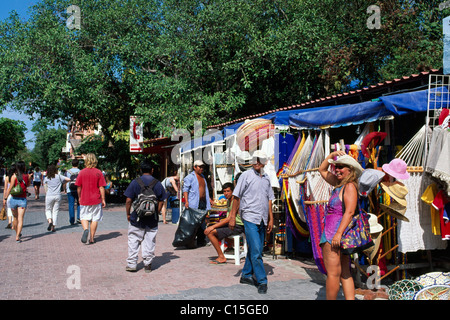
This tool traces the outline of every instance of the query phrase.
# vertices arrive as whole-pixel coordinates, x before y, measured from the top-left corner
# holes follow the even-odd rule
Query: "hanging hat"
[[[328,162],[332,164],[341,164],[352,167],[355,171],[358,177],[362,174],[363,170],[363,169],[359,163],[352,157],[348,155],[345,155],[337,157],[337,160],[328,159]]]
[[[366,197],[380,182],[385,175],[382,171],[370,168],[363,171],[359,179],[359,191],[361,196],[365,196]]]
[[[367,158],[371,157],[367,151],[368,146],[369,147],[371,142],[373,141],[374,143],[373,147],[375,147],[379,145],[384,139],[387,135],[387,133],[383,132],[371,132],[365,136],[361,143],[361,150],[363,154],[363,155]]]
[[[442,125],[443,124],[445,119],[449,116],[449,109],[445,108],[444,107],[441,111],[438,122],[439,125]]]
[[[373,234],[380,232],[383,230],[383,226],[382,225],[378,223],[378,219],[376,215],[371,213],[368,213],[369,217],[370,233]]]
[[[406,198],[407,193],[408,195],[408,189],[401,183],[397,181],[396,181],[392,183],[386,182],[381,182],[381,186],[384,191],[399,204],[406,207],[407,203]]]
[[[390,215],[398,219],[409,222],[409,220],[405,215],[406,210],[406,206],[402,206],[401,204],[394,202],[392,202],[389,206],[384,204],[380,204],[381,209]]]
[[[384,164],[382,167],[383,171],[395,178],[403,180],[407,180],[408,179],[410,175],[407,171],[407,164],[401,159],[394,159],[388,164]]]
[[[363,250],[363,253],[367,256],[368,256],[370,264],[373,264],[373,261],[377,254],[380,246],[381,245],[382,233],[381,231],[376,233],[371,233],[371,235],[370,235],[374,244],[374,246],[372,246],[369,248],[365,250]]]

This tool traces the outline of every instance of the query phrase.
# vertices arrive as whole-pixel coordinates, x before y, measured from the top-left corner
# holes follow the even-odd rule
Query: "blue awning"
[[[300,110],[295,113],[291,114],[289,119],[290,125],[300,128],[310,128],[333,127],[361,124],[361,123],[374,121],[392,115],[386,108],[384,104],[380,101],[374,102],[370,101],[355,104],[351,104],[313,108]]]

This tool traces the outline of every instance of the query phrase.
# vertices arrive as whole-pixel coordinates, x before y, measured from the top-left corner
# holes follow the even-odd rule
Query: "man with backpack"
[[[79,159],[72,159],[72,168],[66,171],[66,177],[71,179],[66,185],[66,190],[68,198],[69,221],[71,225],[75,224],[76,222],[80,222],[80,207],[77,189],[76,184],[75,186],[76,179],[80,170],[78,167],[79,163]],[[75,201],[77,205],[77,215],[75,220]]]
[[[152,176],[153,170],[152,164],[148,161],[144,160],[140,167],[142,175],[131,182],[124,194],[126,197],[126,212],[129,223],[128,234],[128,253],[126,271],[133,272],[137,271],[136,267],[138,258],[139,248],[142,247],[142,256],[146,273],[151,272],[151,263],[155,255],[156,236],[158,229],[159,214],[165,200],[170,196],[165,190],[160,182]]]

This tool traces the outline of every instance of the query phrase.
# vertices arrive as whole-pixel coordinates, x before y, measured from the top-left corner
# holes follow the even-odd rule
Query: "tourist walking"
[[[5,175],[4,182],[4,200],[6,199],[6,210],[8,219],[8,223],[6,227],[6,229],[12,229],[13,216],[12,211],[10,205],[10,199],[12,198],[11,194],[6,198],[6,192],[9,188],[12,177],[15,173],[16,169],[16,165],[12,164],[7,170]]]
[[[85,156],[85,168],[80,171],[77,177],[75,185],[76,185],[80,204],[80,218],[83,229],[83,233],[81,239],[81,243],[88,243],[88,235],[89,237],[89,243],[93,244],[96,231],[98,226],[98,222],[102,220],[103,215],[102,208],[106,206],[105,197],[105,190],[106,182],[102,173],[97,167],[97,159],[95,155],[90,153]]]
[[[361,174],[363,170],[359,163],[353,158],[342,151],[335,151],[328,155],[319,167],[319,171],[324,180],[334,187],[329,200],[326,210],[324,229],[320,240],[325,268],[327,273],[326,286],[326,294],[327,300],[336,300],[341,284],[343,289],[344,296],[346,300],[355,300],[355,289],[350,267],[350,256],[343,253],[341,249],[341,242],[343,234],[350,222],[357,209],[358,201],[358,178]],[[330,164],[334,164],[335,174],[328,170]]]
[[[43,176],[41,171],[40,171],[39,167],[35,167],[33,174],[33,185],[35,193],[35,199],[37,200],[39,199],[40,191],[40,187],[42,183]]]
[[[24,161],[18,161],[16,164],[16,173],[12,176],[9,188],[4,195],[4,205],[6,204],[6,200],[15,186],[20,185],[21,191],[19,194],[15,195],[13,194],[11,199],[9,201],[13,216],[13,222],[12,227],[16,232],[16,242],[20,243],[22,234],[21,234],[23,226],[24,216],[26,211],[27,205],[27,188],[30,184],[29,176],[26,172],[26,167]]]
[[[156,237],[158,228],[159,213],[163,205],[164,200],[166,200],[169,195],[165,190],[160,182],[152,176],[153,170],[152,164],[148,161],[144,160],[140,166],[141,172],[141,176],[131,182],[124,194],[126,197],[126,214],[129,222],[128,231],[128,253],[126,271],[132,272],[136,271],[139,250],[141,247],[145,272],[151,272],[151,264],[155,256]],[[157,207],[157,212],[151,215],[142,217],[138,217],[136,211],[133,207],[133,203],[142,191],[139,181],[143,183],[143,185],[152,187],[154,193],[158,202]]]
[[[246,171],[240,176],[233,193],[234,198],[232,209],[230,215],[229,227],[233,230],[236,225],[236,215],[239,209],[244,226],[248,249],[247,255],[239,283],[255,285],[258,287],[258,293],[263,294],[267,293],[267,276],[264,268],[262,256],[266,231],[269,234],[272,230],[273,224],[272,202],[275,198],[268,175],[264,171],[264,167],[268,161],[267,155],[262,150],[257,150],[253,153],[252,160],[252,168]]]
[[[79,174],[80,170],[78,167],[79,165],[79,159],[72,159],[72,168],[66,171],[66,177],[70,178],[71,181],[66,184],[66,190],[68,201],[69,219],[69,223],[72,225],[76,223],[76,222],[80,222],[80,206],[79,199],[77,191],[77,188],[75,184],[77,175]],[[77,213],[75,217],[75,205],[76,203]]]
[[[47,230],[54,232],[57,224],[57,218],[58,216],[61,198],[61,194],[62,186],[71,179],[59,174],[56,166],[52,164],[48,166],[47,170],[47,174],[44,179],[44,188],[46,192],[45,203],[45,213],[48,223]]]

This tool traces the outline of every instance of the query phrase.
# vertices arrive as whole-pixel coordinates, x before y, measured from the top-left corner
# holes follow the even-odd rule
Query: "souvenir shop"
[[[450,282],[450,256],[448,246],[450,238],[450,225],[448,216],[450,191],[449,81],[438,81],[430,78],[429,89],[382,96],[371,101],[352,104],[293,110],[279,111],[224,127],[221,131],[185,143],[180,149],[181,179],[191,170],[194,158],[199,158],[208,164],[207,173],[213,187],[213,199],[220,199],[222,185],[227,182],[234,182],[240,173],[251,167],[249,160],[256,149],[264,149],[270,160],[264,169],[269,176],[278,199],[273,204],[275,229],[267,241],[268,254],[275,256],[311,256],[320,272],[326,274],[319,245],[327,203],[331,193],[331,187],[320,176],[318,168],[327,154],[334,150],[343,150],[358,161],[365,170],[359,180],[360,202],[361,209],[368,215],[371,235],[374,245],[360,256],[354,254],[352,267],[355,273],[356,285],[362,287],[370,275],[368,266],[378,266],[379,282],[389,284],[397,281],[415,278],[430,271],[447,271],[439,274],[443,282]],[[221,218],[213,212],[211,216],[212,221]],[[413,288],[415,283],[405,285]],[[419,285],[414,291],[424,288]]]

